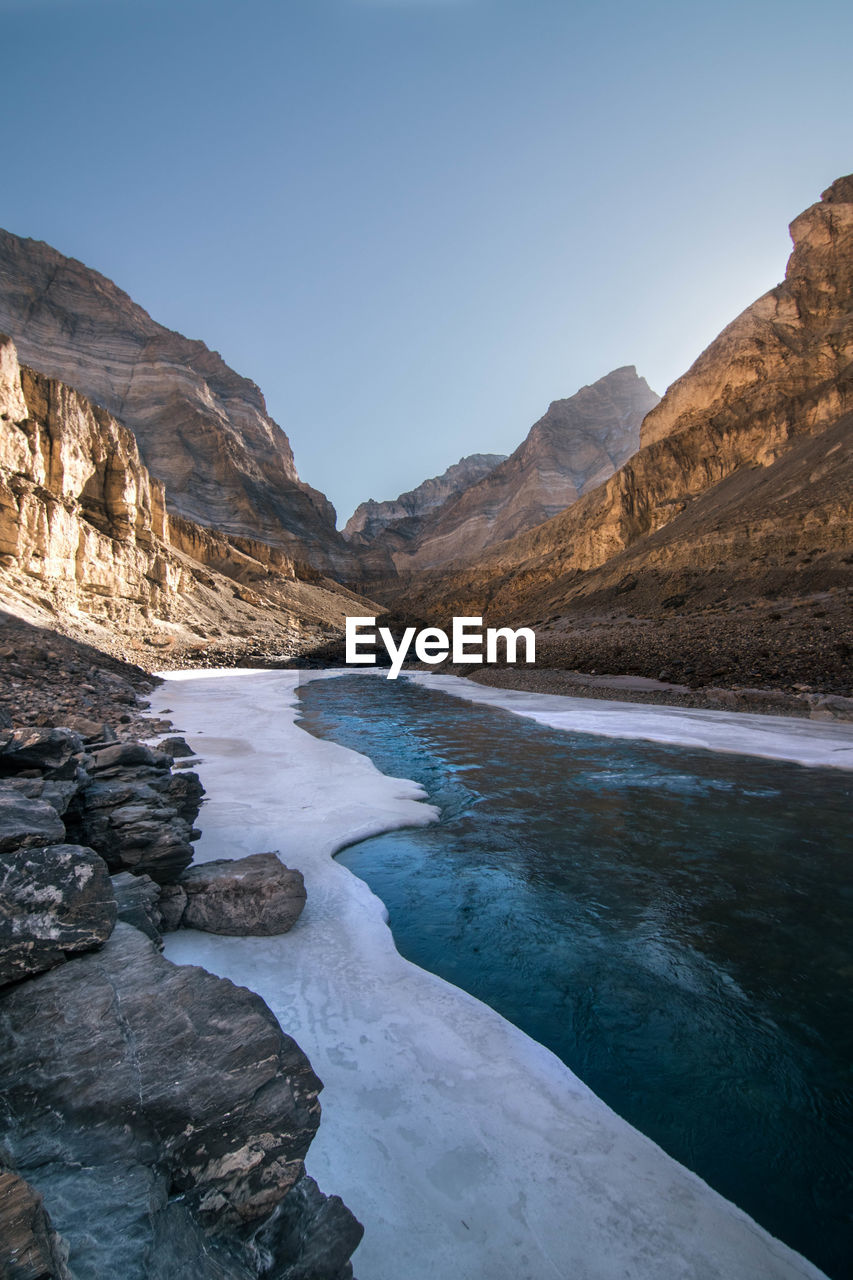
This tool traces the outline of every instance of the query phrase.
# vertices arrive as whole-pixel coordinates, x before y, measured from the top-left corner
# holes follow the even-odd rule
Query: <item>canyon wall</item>
[[[287,436],[269,416],[259,387],[231,370],[219,354],[160,325],[108,279],[45,244],[0,230],[0,331],[12,336],[24,364],[76,389],[134,431],[145,466],[165,484],[169,510],[202,525],[279,546],[323,571],[352,577],[352,556],[335,528],[335,512],[325,496],[299,480]]]
[[[233,537],[168,514],[165,487],[148,473],[131,430],[77,391],[20,365],[11,339],[0,339],[0,600],[111,649],[136,658],[141,645],[154,646],[166,653],[229,637],[239,641],[256,634],[281,652],[340,627],[346,612],[363,612],[363,602],[284,550],[247,538]]]
[[[784,281],[755,302],[722,331],[685,374],[669,388],[663,401],[644,419],[641,443],[646,446],[706,424],[732,430],[743,417],[763,426],[768,440],[756,461],[762,462],[793,434],[818,430],[849,409],[849,372],[853,347],[853,174],[839,179],[823,193],[822,199],[798,216],[789,227],[793,246]]]
[[[483,614],[490,623],[534,625],[539,636],[537,663],[570,669],[627,672],[656,678],[662,670],[690,681],[767,682],[853,694],[853,205],[853,176],[840,179],[790,226],[794,245],[784,282],[765,295],[726,328],[643,421],[641,448],[612,476],[548,522],[486,550],[471,562],[373,585],[370,593],[394,607],[440,623],[453,614]]]

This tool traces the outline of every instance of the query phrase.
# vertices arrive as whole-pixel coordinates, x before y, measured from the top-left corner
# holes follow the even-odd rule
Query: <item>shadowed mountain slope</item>
[[[372,499],[359,505],[342,532],[358,557],[362,577],[384,576],[395,572],[394,565],[395,555],[404,556],[418,547],[425,526],[436,513],[506,460],[506,454],[474,454],[463,458],[439,476],[427,480],[391,501],[377,502]]]
[[[369,573],[381,572],[379,552],[385,552],[386,573],[393,567],[400,573],[452,564],[462,565],[487,548],[539,524],[576,501],[579,496],[614,472],[638,447],[640,425],[645,415],[659,400],[632,366],[625,366],[583,388],[570,398],[554,401],[513,454],[424,517],[415,529],[398,526],[380,534],[362,550],[362,564]]]

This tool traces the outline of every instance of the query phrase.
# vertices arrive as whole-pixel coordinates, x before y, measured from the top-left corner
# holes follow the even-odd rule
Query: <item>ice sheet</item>
[[[639,739],[670,744],[791,761],[807,765],[853,769],[853,723],[802,720],[798,718],[634,703],[493,688],[464,678],[412,671],[402,678],[473,702],[494,706],[532,719],[555,728],[616,738]]]
[[[325,1085],[322,1122],[306,1164],[324,1191],[341,1195],[367,1229],[353,1262],[358,1280],[708,1280],[790,1280],[821,1275],[608,1109],[557,1058],[478,1001],[402,959],[395,949],[382,904],[359,879],[330,857],[341,846],[382,830],[432,820],[417,784],[384,776],[363,756],[332,743],[316,740],[293,724],[297,672],[176,673],[152,697],[154,715],[170,707],[172,720],[202,757],[198,769],[208,793],[200,818],[199,861],[277,849],[286,863],[304,871],[308,906],[293,931],[279,938],[238,939],[185,931],[167,936],[166,954],[176,962],[200,964],[260,993],[308,1055]]]

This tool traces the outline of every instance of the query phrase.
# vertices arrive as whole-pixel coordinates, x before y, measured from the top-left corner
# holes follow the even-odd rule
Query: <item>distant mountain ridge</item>
[[[475,453],[462,458],[438,476],[426,480],[414,489],[403,493],[393,500],[379,502],[369,499],[358,506],[344,528],[343,535],[349,540],[365,543],[396,522],[413,517],[421,517],[440,506],[450,498],[479,480],[506,459],[507,455]]]
[[[485,474],[450,494],[442,504],[427,512],[414,524],[396,523],[369,527],[370,510],[360,508],[363,531],[358,541],[362,569],[376,576],[412,572],[471,560],[487,548],[541,524],[576,501],[584,493],[611,475],[639,446],[641,421],[660,400],[633,366],[623,366],[565,399],[554,401],[512,455],[487,470]]]
[[[803,623],[799,679],[818,669],[849,685],[853,636],[849,610],[853,559],[853,174],[838,180],[790,226],[794,246],[784,280],[735,318],[642,422],[642,447],[614,474],[560,514],[459,566],[413,577],[402,603],[426,616],[482,612],[489,618],[557,628],[567,664],[579,661],[572,635],[621,626],[614,662],[637,650],[641,616],[649,621],[648,654],[659,654],[658,638],[669,627],[674,651],[691,644],[686,627],[695,625],[696,644],[707,643],[715,616],[731,653],[752,644],[758,663],[771,654],[779,670],[791,669],[789,626],[813,611],[814,622]],[[753,620],[756,604],[763,611],[761,635]],[[731,613],[744,609],[740,624]],[[628,669],[641,670],[638,657]]]
[[[287,436],[269,416],[259,387],[231,370],[218,353],[159,324],[108,278],[43,243],[0,230],[0,330],[13,339],[23,363],[79,391],[132,429],[148,470],[165,484],[170,512],[227,533],[262,540],[325,571],[347,576],[354,570],[351,554],[335,528],[335,511],[325,496],[299,479]]]

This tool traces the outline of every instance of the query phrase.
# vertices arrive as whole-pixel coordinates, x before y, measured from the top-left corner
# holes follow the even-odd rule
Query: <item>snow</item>
[[[199,861],[273,850],[304,873],[309,900],[293,931],[278,938],[228,938],[184,930],[167,936],[166,953],[174,962],[199,964],[258,992],[305,1051],[324,1083],[322,1124],[306,1161],[324,1192],[340,1194],[367,1229],[353,1262],[359,1280],[691,1280],[789,1280],[821,1274],[613,1113],[552,1054],[470,996],[404,960],[396,951],[381,902],[331,855],[347,843],[403,825],[428,823],[435,816],[416,783],[384,776],[362,755],[309,735],[294,724],[297,684],[328,673],[232,672],[172,673],[152,698],[152,714],[167,714],[201,756],[198,770],[208,793],[200,818]]]
[[[641,739],[661,743],[796,762],[805,765],[853,769],[853,725],[775,716],[593,699],[562,695],[543,694],[489,687],[464,678],[411,671],[405,678],[422,686],[474,702],[503,709],[558,729],[622,739]]]

